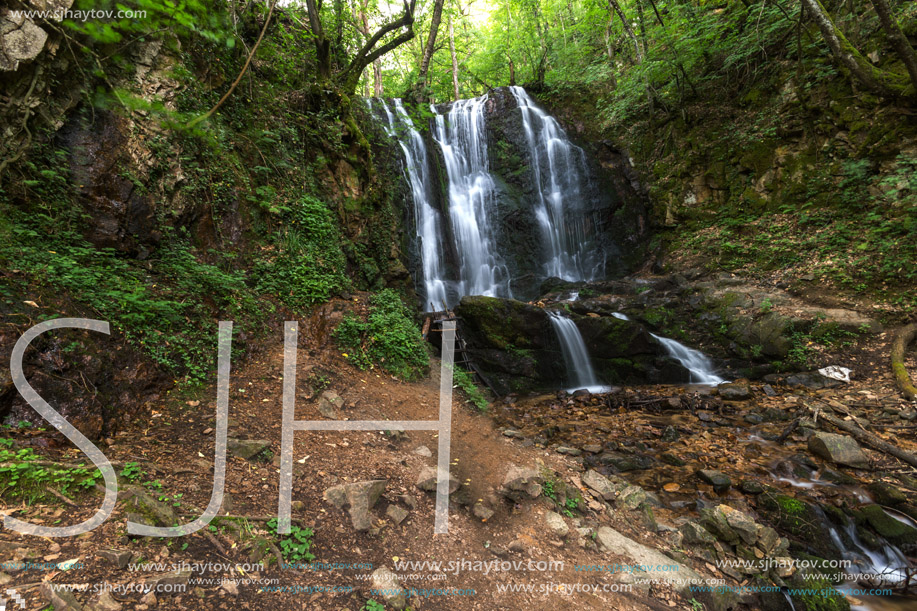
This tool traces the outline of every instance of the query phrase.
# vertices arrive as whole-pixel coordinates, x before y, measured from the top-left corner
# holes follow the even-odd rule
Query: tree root
[[[894,378],[897,385],[904,398],[910,401],[917,401],[917,389],[914,385],[904,365],[904,361],[907,345],[917,337],[917,323],[912,323],[899,331],[893,340],[891,351],[891,365]]]

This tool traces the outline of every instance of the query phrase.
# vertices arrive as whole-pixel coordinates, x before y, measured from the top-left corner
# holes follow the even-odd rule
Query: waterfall
[[[551,322],[559,341],[566,369],[573,385],[572,390],[585,388],[592,389],[601,386],[595,375],[586,346],[576,325],[572,320],[556,312],[548,312]]]
[[[459,297],[466,295],[480,295],[512,298],[508,270],[497,252],[493,230],[494,225],[489,218],[494,202],[496,187],[494,180],[488,169],[489,162],[486,141],[484,109],[487,100],[486,96],[454,102],[447,116],[439,114],[435,106],[430,105],[435,117],[434,123],[435,129],[434,138],[441,148],[448,178],[448,210],[452,233],[459,260],[460,276],[458,289]]]
[[[510,89],[520,109],[530,157],[536,194],[535,211],[547,249],[545,267],[546,276],[562,278],[567,281],[591,281],[604,276],[605,258],[593,239],[596,224],[584,208],[587,168],[584,151],[571,143],[563,129],[555,119],[536,106],[523,88],[513,85]]]
[[[399,99],[392,101],[395,110],[394,114],[384,99],[380,101],[386,116],[387,124],[383,126],[387,134],[398,141],[405,159],[405,173],[411,188],[413,203],[417,250],[420,256],[423,288],[422,295],[424,308],[440,309],[443,303],[447,303],[447,285],[443,271],[443,228],[441,214],[432,204],[433,183],[426,147],[422,138]]]
[[[658,340],[672,357],[690,372],[690,383],[694,383],[714,385],[725,383],[724,379],[715,374],[713,364],[709,358],[701,352],[683,345],[673,339],[661,337],[651,333],[652,337]]]

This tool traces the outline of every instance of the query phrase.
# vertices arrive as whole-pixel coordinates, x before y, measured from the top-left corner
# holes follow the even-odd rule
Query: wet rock
[[[318,409],[322,416],[329,419],[338,419],[338,410],[342,408],[344,404],[344,400],[333,390],[325,390],[320,397],[318,403]]]
[[[624,472],[649,469],[653,467],[653,460],[647,456],[633,455],[629,455],[613,452],[608,452],[600,455],[598,459],[601,464],[611,466],[619,472]]]
[[[764,487],[761,483],[754,480],[743,480],[740,484],[740,489],[743,493],[748,494],[755,495],[760,494],[764,491]]]
[[[863,469],[868,468],[870,464],[868,459],[854,439],[847,436],[823,432],[817,432],[809,438],[808,449],[818,456],[836,464]]]
[[[133,556],[133,552],[126,550],[103,550],[97,553],[99,557],[114,565],[119,569],[124,569],[131,560]]]
[[[893,506],[899,505],[907,502],[907,496],[900,490],[894,486],[884,482],[873,482],[866,487],[872,495],[876,503],[880,505]]]
[[[722,493],[726,491],[731,487],[732,483],[730,478],[720,471],[707,469],[697,470],[698,477],[703,481],[712,485],[715,492]]]
[[[270,447],[270,442],[267,440],[246,440],[227,438],[227,450],[230,454],[246,460],[250,460]]]
[[[438,472],[437,468],[431,467],[424,467],[420,473],[416,482],[418,488],[427,492],[437,492],[437,478]],[[461,483],[450,473],[449,478],[448,490],[450,495],[457,491]]]
[[[917,529],[905,524],[889,515],[878,505],[868,505],[860,509],[858,513],[865,518],[871,528],[890,543],[900,546],[917,544]]]
[[[408,517],[409,513],[408,511],[396,505],[389,505],[386,511],[386,515],[397,525],[404,521]]]
[[[582,483],[589,488],[597,493],[599,497],[606,501],[610,501],[614,499],[616,495],[616,491],[609,480],[594,470],[587,470],[582,477]]]
[[[506,473],[500,492],[509,498],[519,501],[526,497],[531,498],[536,498],[541,494],[544,478],[534,469],[515,466],[511,466]]]
[[[677,467],[685,466],[686,462],[681,459],[673,454],[669,453],[664,453],[659,456],[660,460],[666,464]]]
[[[722,399],[732,401],[744,401],[752,398],[752,391],[749,385],[745,383],[725,383],[717,386],[717,392]]]
[[[397,610],[403,609],[407,604],[407,600],[406,593],[396,574],[386,567],[381,567],[372,573],[372,585],[374,590],[383,593],[382,596],[387,605]]]
[[[53,589],[49,583],[43,583],[40,587],[40,593],[45,600],[53,607],[54,611],[82,611],[83,608],[71,591],[60,589],[61,590]]]
[[[370,511],[378,500],[387,485],[387,480],[383,479],[373,480],[337,485],[326,490],[323,495],[325,500],[339,509],[348,507],[353,527],[359,531],[368,530],[372,525],[372,517]]]
[[[569,527],[561,515],[552,511],[546,511],[544,520],[550,532],[562,538],[566,537],[569,532]]]

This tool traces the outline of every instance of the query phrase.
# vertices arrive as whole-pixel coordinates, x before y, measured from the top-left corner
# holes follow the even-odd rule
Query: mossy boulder
[[[757,510],[764,520],[790,540],[791,548],[802,549],[821,557],[831,559],[840,559],[841,553],[825,534],[826,526],[823,513],[819,507],[807,501],[769,490],[757,497]]]
[[[896,519],[888,514],[878,505],[869,505],[857,510],[858,521],[863,520],[878,534],[893,545],[917,545],[917,529],[910,526]]]

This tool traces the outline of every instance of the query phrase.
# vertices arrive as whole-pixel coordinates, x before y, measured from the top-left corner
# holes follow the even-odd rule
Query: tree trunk
[[[516,86],[514,64],[512,58],[508,58],[508,64],[510,72],[510,76],[509,83],[510,86]]]
[[[886,0],[872,0],[873,5],[878,13],[882,26],[893,45],[899,57],[907,70],[914,88],[917,92],[917,55],[898,23],[895,19]]]
[[[430,62],[435,50],[435,43],[441,19],[444,0],[435,0],[434,4],[429,33],[422,55],[417,80],[414,87],[416,92],[427,87],[427,75]]]
[[[917,322],[900,330],[893,340],[891,351],[891,363],[894,377],[897,385],[903,396],[910,401],[917,401],[917,389],[912,382],[904,364],[905,356],[907,345],[917,337]]]
[[[867,59],[862,56],[835,25],[819,0],[801,0],[803,5],[814,20],[836,61],[849,72],[852,77],[866,88],[880,95],[893,96],[899,96],[903,94],[906,82],[897,75],[880,70],[871,65]]]
[[[378,59],[373,62],[374,84],[374,96],[377,98],[383,98],[382,67],[381,59]]]
[[[636,51],[637,63],[642,63],[643,59],[643,51],[639,41],[630,24],[622,10],[617,0],[608,0],[609,4],[613,11],[617,14],[621,21],[626,34],[631,38],[635,46]]]
[[[449,45],[451,57],[452,69],[452,75],[454,94],[454,99],[457,100],[460,96],[459,90],[458,69],[458,65],[454,41],[454,32],[452,18],[450,17],[448,22],[449,38]]]

